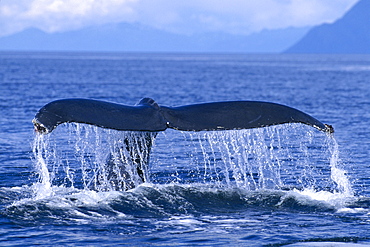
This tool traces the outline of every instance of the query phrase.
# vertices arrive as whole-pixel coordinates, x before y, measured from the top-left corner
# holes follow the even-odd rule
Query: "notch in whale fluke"
[[[244,129],[257,128],[288,123],[300,123],[308,125],[325,132],[334,133],[333,127],[322,123],[308,114],[293,108],[279,104],[266,102],[252,101],[239,101],[217,102],[188,105],[177,107],[172,107],[160,106],[153,100],[149,98],[145,98],[140,101],[138,105],[130,106],[95,100],[87,99],[64,99],[51,102],[47,104],[38,111],[33,121],[36,131],[46,135],[51,132],[60,124],[68,122],[84,123],[110,129],[130,131],[147,131],[152,132],[163,131],[168,128],[186,131],[221,130]]]

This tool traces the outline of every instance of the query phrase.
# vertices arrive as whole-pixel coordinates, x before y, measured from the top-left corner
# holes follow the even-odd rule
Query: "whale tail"
[[[219,102],[172,107],[160,106],[153,100],[149,98],[144,98],[135,107],[88,99],[66,99],[54,101],[41,108],[36,115],[33,121],[36,131],[43,134],[51,133],[59,124],[70,122],[83,123],[116,130],[127,131],[136,131],[124,139],[121,146],[108,156],[105,168],[106,176],[99,176],[98,185],[109,189],[121,191],[131,189],[142,183],[147,181],[147,170],[152,142],[158,132],[170,128],[185,131],[209,131],[257,128],[287,123],[300,123],[309,125],[321,131],[332,133],[333,129],[330,125],[326,125],[309,115],[291,107],[273,103],[252,101]]]
[[[153,100],[149,98],[144,98],[135,106],[129,106],[107,102],[88,99],[66,99],[54,101],[41,108],[36,115],[33,121],[36,131],[45,134],[52,132],[59,124],[70,122],[84,123],[110,129],[132,131],[150,131],[154,132],[163,131],[168,128],[186,131],[204,131],[242,129],[259,128],[274,125],[289,123],[300,123],[309,125],[321,131],[331,133],[335,130],[329,125],[326,125],[309,115],[303,112],[293,108],[279,104],[266,102],[252,101],[240,101],[218,102],[188,105],[177,107],[172,107],[160,106]]]

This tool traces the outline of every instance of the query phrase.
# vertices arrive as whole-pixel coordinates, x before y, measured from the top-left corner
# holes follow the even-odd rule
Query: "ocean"
[[[0,52],[0,246],[126,246],[370,246],[370,102],[370,55],[224,54],[125,53]],[[84,124],[61,124],[50,135],[39,135],[33,131],[32,120],[39,109],[50,101],[66,98],[88,98],[135,106],[143,97],[150,97],[162,106],[177,106],[208,102],[246,100],[274,102],[296,108],[335,128],[333,136],[302,124],[286,124],[256,129],[242,130],[188,132],[169,129],[160,133],[154,138],[147,175],[149,181],[125,192],[101,187],[95,179],[110,152],[122,139],[136,133],[104,129]]]

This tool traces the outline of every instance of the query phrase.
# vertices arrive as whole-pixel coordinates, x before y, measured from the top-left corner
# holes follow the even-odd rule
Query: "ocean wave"
[[[134,222],[138,218],[157,218],[157,219],[188,215],[218,215],[250,211],[261,213],[265,211],[274,211],[298,213],[336,213],[340,214],[353,213],[369,214],[370,199],[360,199],[340,193],[309,190],[300,191],[296,189],[286,191],[282,190],[263,190],[251,191],[239,188],[223,188],[200,184],[184,185],[180,184],[157,185],[153,184],[144,184],[134,189],[123,192],[114,191],[102,192],[52,186],[51,192],[44,195],[30,195],[30,190],[35,188],[26,187],[22,190],[29,196],[23,199],[19,188],[13,190],[13,194],[9,194],[5,201],[9,202],[4,211],[6,216],[20,224],[39,224],[53,222],[57,224],[75,224],[105,222],[103,223]],[[3,188],[1,194],[5,194]]]

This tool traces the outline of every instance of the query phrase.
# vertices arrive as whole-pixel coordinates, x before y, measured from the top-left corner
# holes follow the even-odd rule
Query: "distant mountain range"
[[[293,43],[300,39],[309,29],[309,27],[301,28],[290,28],[278,30],[266,30],[249,35],[235,35],[219,32],[203,33],[188,35],[176,34],[136,24],[119,23],[121,24],[110,24],[86,28],[79,30],[60,33],[47,33],[37,29],[30,29],[5,37],[0,37],[0,51],[18,50],[39,51],[105,51],[150,52],[254,52],[258,53],[263,52],[279,52],[287,48]]]
[[[285,51],[288,53],[343,53],[349,54],[351,53],[355,54],[362,53],[370,54],[370,0],[361,0],[348,11],[342,18],[331,24],[324,24],[313,28],[299,41],[288,49]]]
[[[96,51],[119,52],[215,52],[260,53],[277,53],[285,51],[287,53],[370,53],[370,0],[361,0],[341,18],[332,24],[324,24],[316,27],[292,28],[273,30],[266,30],[249,35],[236,35],[220,32],[201,33],[189,35],[177,34],[137,24],[120,23],[89,27],[78,30],[58,33],[47,33],[37,29],[28,29],[12,35],[0,38],[0,51]]]

